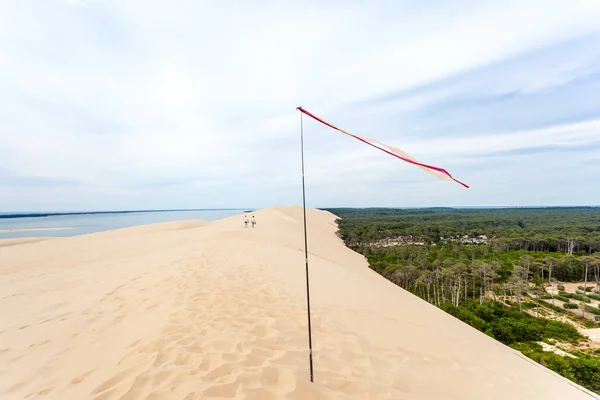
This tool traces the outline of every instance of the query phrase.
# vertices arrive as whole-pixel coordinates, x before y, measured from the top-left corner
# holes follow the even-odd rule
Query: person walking
[[[248,225],[248,217],[246,216],[244,216],[244,222],[246,229]]]
[[[256,221],[253,215],[251,219],[252,227],[253,229],[255,225],[256,223]]]

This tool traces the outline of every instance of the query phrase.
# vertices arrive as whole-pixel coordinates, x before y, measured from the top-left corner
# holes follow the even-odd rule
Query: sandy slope
[[[0,247],[4,247],[22,245],[24,244],[38,242],[43,240],[47,240],[54,239],[51,237],[29,237],[25,238],[18,238],[0,239]]]
[[[67,230],[71,230],[75,228],[19,228],[16,229],[8,229],[0,230],[0,233],[21,232],[25,232],[44,231],[50,231]]]
[[[325,212],[308,210],[315,373],[315,384],[308,382],[305,281],[301,208],[272,208],[255,212],[257,228],[244,228],[240,216],[210,223],[183,222],[160,224],[81,236],[0,247],[0,399],[202,399],[206,398],[285,399],[590,399],[594,396],[392,284],[368,269],[362,257],[346,248],[336,236],[335,217]]]

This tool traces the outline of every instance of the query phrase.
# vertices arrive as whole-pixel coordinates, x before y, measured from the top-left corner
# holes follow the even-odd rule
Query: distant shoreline
[[[175,212],[200,211],[223,211],[244,210],[241,208],[217,208],[215,209],[176,209],[154,210],[135,210],[113,211],[92,211],[70,212],[40,212],[20,213],[0,214],[0,219],[23,218],[34,218],[58,216],[81,215],[91,215],[120,214],[143,213]]]
[[[148,210],[99,211],[56,212],[31,212],[9,213],[0,213],[0,219],[33,218],[38,218],[58,216],[83,215],[129,214],[136,213],[186,212],[199,211],[230,211],[239,210],[243,213],[249,213],[254,209],[248,208],[212,208],[210,209],[170,209]],[[329,211],[334,210],[425,210],[490,210],[495,210],[518,209],[525,210],[548,209],[580,209],[599,208],[599,205],[577,206],[571,206],[568,205],[564,206],[451,206],[445,207],[441,206],[425,207],[316,207],[316,209]]]
[[[22,228],[8,229],[0,230],[0,234],[2,233],[23,232],[47,231],[67,230],[71,230],[76,228],[68,227],[63,227],[55,228],[49,227],[51,228]]]

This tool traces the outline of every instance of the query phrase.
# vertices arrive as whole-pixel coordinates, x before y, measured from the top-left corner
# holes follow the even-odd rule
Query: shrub
[[[600,295],[596,294],[587,293],[589,294],[586,295],[592,299],[600,301]]]
[[[578,289],[582,291],[585,291],[585,287],[583,286],[578,286]]]
[[[576,309],[580,307],[576,304],[572,303],[564,303],[563,306],[566,309]]]
[[[595,321],[596,321],[600,322],[600,315],[596,315],[595,317]]]
[[[584,294],[586,293],[582,290],[576,290],[576,294]]]
[[[564,312],[566,311],[562,308],[552,304],[551,302],[547,301],[543,301],[541,304],[545,307],[560,313]]]
[[[552,295],[545,293],[547,294],[544,294],[540,295],[540,299],[552,299]]]
[[[443,310],[464,322],[481,331],[485,331],[487,327],[486,322],[468,309],[464,307],[456,307],[452,305],[446,304],[441,307],[442,311]]]
[[[600,391],[600,360],[588,356],[584,356],[579,358],[563,357],[553,353],[534,350],[531,346],[531,349],[524,349],[523,354],[572,381],[585,387],[588,389],[597,393]]]
[[[589,306],[586,305],[585,308],[585,310],[591,313],[596,315],[600,315],[600,309],[599,309]]]
[[[591,299],[588,297],[584,295],[578,294],[571,294],[571,296],[570,297],[577,300],[587,303],[591,303]]]
[[[559,295],[555,295],[557,296],[554,296],[554,298],[567,303],[570,301],[568,297],[563,296]]]
[[[531,309],[536,307],[536,304],[531,302],[523,302],[522,305],[523,308],[527,309]]]
[[[560,291],[564,291],[565,289],[564,285],[559,285],[561,284],[557,285],[558,290]]]
[[[559,291],[559,295],[562,296],[566,297],[570,297],[570,293],[563,291]]]
[[[591,292],[593,291],[593,287],[592,286],[588,286],[585,290],[587,292]]]
[[[517,342],[537,341],[552,338],[562,341],[577,341],[583,337],[573,326],[562,322],[549,320],[544,318],[537,318],[525,313],[520,313],[517,307],[507,309],[497,302],[487,302],[482,305],[475,303],[470,303],[457,307],[447,304],[440,307],[445,311],[481,331],[507,345]]]

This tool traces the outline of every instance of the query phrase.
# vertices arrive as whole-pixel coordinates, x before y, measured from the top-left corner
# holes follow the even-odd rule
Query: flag
[[[354,138],[358,140],[404,161],[417,166],[422,169],[440,178],[458,183],[466,188],[470,187],[464,183],[459,181],[452,176],[449,172],[442,168],[422,163],[418,161],[397,147],[387,145],[376,140],[365,137],[352,134],[339,128],[309,112],[301,107],[297,107],[297,109],[306,115],[338,131]]]

